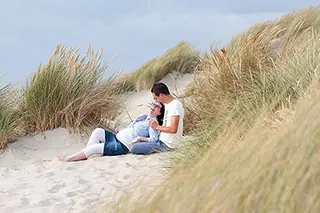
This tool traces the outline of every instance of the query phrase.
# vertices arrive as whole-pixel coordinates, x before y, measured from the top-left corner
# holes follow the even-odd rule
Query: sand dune
[[[0,212],[47,212],[96,212],[105,205],[114,205],[125,195],[138,188],[136,186],[143,186],[143,190],[155,190],[160,183],[165,179],[165,171],[166,159],[173,153],[164,153],[145,156],[131,154],[120,156],[96,158],[91,158],[86,161],[67,163],[59,161],[55,155],[55,151],[69,154],[81,150],[87,143],[88,136],[73,135],[63,128],[44,132],[38,135],[21,137],[18,141],[11,143],[7,149],[0,152]],[[150,90],[127,94],[128,98],[125,103],[128,110],[119,117],[120,123],[119,128],[126,126],[130,121],[129,114],[133,119],[146,111],[148,102],[152,101]],[[185,87],[193,79],[191,74],[181,75],[174,73],[165,77],[162,82],[167,83],[174,94],[182,94]]]

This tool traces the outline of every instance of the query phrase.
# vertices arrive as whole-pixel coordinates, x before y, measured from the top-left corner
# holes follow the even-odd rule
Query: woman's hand
[[[140,142],[140,137],[136,137],[136,138],[132,140],[129,144],[130,145],[131,145],[135,143]]]

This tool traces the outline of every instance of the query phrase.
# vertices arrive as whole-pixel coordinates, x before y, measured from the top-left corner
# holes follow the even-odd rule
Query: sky
[[[69,47],[80,47],[81,52],[86,52],[89,42],[95,50],[104,49],[104,62],[110,64],[110,73],[120,70],[127,72],[135,69],[154,57],[159,56],[183,39],[200,51],[208,50],[212,46],[225,46],[231,38],[258,22],[275,19],[292,10],[306,7],[310,5],[317,5],[318,0],[267,0],[262,1],[256,0],[190,0],[116,0],[112,1],[106,0],[27,0],[1,0],[0,15],[0,32],[1,36],[0,43],[0,84],[13,83],[25,83],[36,70],[41,61],[46,63],[49,57],[59,43]],[[114,57],[119,54],[116,61]]]

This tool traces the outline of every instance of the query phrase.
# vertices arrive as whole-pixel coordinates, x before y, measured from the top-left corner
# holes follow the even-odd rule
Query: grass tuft
[[[81,57],[79,53],[79,48],[69,48],[59,45],[50,58],[47,64],[39,66],[38,70],[32,77],[27,86],[23,89],[20,110],[22,115],[22,119],[27,132],[40,131],[62,127],[74,129],[80,129],[92,125],[103,125],[102,120],[110,120],[119,112],[120,106],[118,96],[114,95],[118,92],[113,85],[114,80],[110,77],[106,77],[106,73],[108,66],[102,63],[103,51],[96,52],[89,46],[87,53]]]
[[[3,149],[7,147],[8,141],[10,139],[11,139],[16,136],[17,132],[18,122],[18,118],[17,111],[15,107],[15,102],[14,102],[16,95],[13,90],[11,85],[6,85],[0,88],[0,149]]]
[[[123,88],[123,91],[140,91],[146,89],[150,89],[153,85],[155,83],[159,81],[166,75],[171,72],[176,71],[182,73],[190,73],[194,72],[199,62],[199,58],[198,54],[189,44],[184,41],[182,41],[174,47],[165,52],[161,57],[155,58],[149,61],[142,66],[138,69],[130,73],[125,74],[120,78],[118,80],[118,88]]]

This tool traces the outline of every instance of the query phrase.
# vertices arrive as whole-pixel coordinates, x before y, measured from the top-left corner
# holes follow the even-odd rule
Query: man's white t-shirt
[[[165,113],[164,115],[163,126],[171,126],[171,117],[174,116],[180,116],[179,120],[178,129],[176,133],[177,134],[161,132],[160,135],[159,140],[165,143],[168,147],[173,148],[177,147],[173,144],[182,137],[183,133],[183,127],[184,113],[184,109],[181,102],[179,100],[175,99],[170,102],[171,103],[165,104]]]

